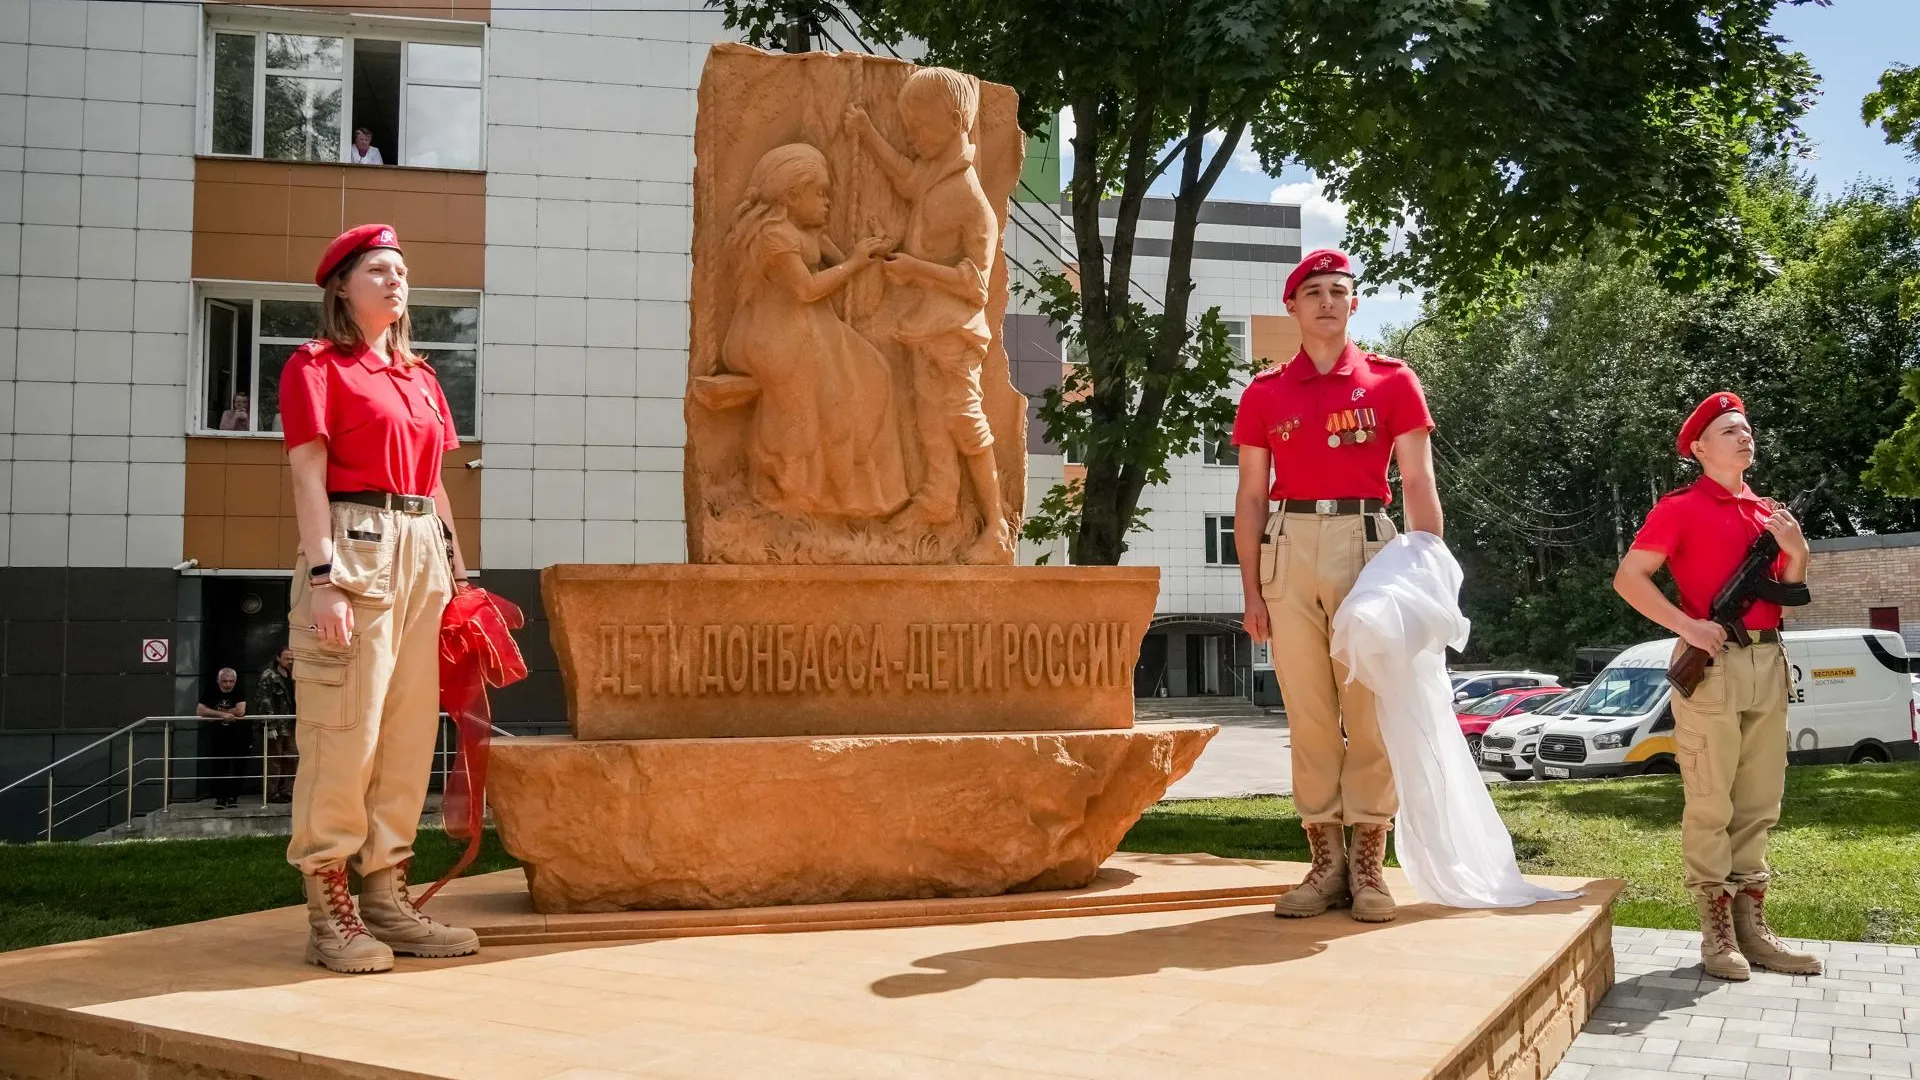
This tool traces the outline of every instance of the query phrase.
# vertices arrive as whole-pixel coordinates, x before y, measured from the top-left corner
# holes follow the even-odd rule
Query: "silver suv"
[[[1480,672],[1455,673],[1451,675],[1453,701],[1456,706],[1485,697],[1493,693],[1518,688],[1560,685],[1558,677],[1548,673],[1532,671],[1490,671]]]

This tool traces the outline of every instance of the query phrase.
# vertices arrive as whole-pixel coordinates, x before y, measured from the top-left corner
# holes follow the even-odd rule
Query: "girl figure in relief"
[[[864,270],[878,265],[895,244],[889,237],[868,237],[843,256],[824,232],[830,210],[828,166],[823,155],[811,145],[794,142],[769,151],[757,162],[728,238],[737,298],[722,353],[726,368],[754,377],[760,389],[747,449],[751,492],[760,504],[788,514],[850,518],[884,518],[905,505],[908,495],[889,364],[875,347],[836,315],[829,298]]]

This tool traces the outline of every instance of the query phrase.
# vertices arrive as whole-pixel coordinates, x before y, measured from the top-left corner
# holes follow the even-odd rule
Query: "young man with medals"
[[[1291,361],[1258,374],[1242,396],[1232,436],[1240,451],[1235,537],[1245,592],[1245,627],[1255,643],[1271,640],[1274,663],[1288,715],[1295,800],[1312,852],[1312,868],[1301,883],[1276,902],[1275,915],[1302,918],[1351,904],[1353,918],[1373,923],[1393,920],[1396,907],[1382,875],[1387,833],[1398,806],[1392,772],[1376,721],[1374,696],[1330,657],[1331,620],[1366,562],[1396,533],[1384,510],[1390,502],[1389,465],[1400,468],[1407,528],[1441,536],[1444,526],[1428,442],[1433,425],[1418,379],[1402,361],[1361,351],[1348,337],[1348,321],[1357,307],[1350,261],[1342,251],[1311,251],[1286,281],[1284,301],[1299,325],[1303,347]],[[1353,828],[1350,850],[1342,827]]]
[[[1700,907],[1703,968],[1715,978],[1744,982],[1753,966],[1788,974],[1820,974],[1820,958],[1791,949],[1768,928],[1763,910],[1769,879],[1766,853],[1769,832],[1780,817],[1788,745],[1787,704],[1789,673],[1780,634],[1782,607],[1766,599],[1754,599],[1738,624],[1751,644],[1729,643],[1727,628],[1707,617],[1723,585],[1734,576],[1757,538],[1771,532],[1780,550],[1771,570],[1776,583],[1791,587],[1804,582],[1810,549],[1792,512],[1754,494],[1743,479],[1754,458],[1754,437],[1739,396],[1721,391],[1706,398],[1684,422],[1675,445],[1680,457],[1698,460],[1703,474],[1697,481],[1668,495],[1653,507],[1616,572],[1614,588],[1634,609],[1677,635],[1676,656],[1691,645],[1711,657],[1704,675],[1689,694],[1677,686],[1672,696],[1676,749],[1684,787],[1682,846],[1687,885]],[[1681,597],[1678,607],[1666,598],[1652,576],[1665,565]]]

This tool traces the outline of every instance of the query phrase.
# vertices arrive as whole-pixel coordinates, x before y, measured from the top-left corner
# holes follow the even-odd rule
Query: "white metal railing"
[[[32,789],[36,782],[44,784],[45,796],[39,840],[56,840],[60,828],[118,802],[119,814],[110,814],[104,829],[130,824],[138,815],[139,792],[153,784],[159,786],[158,810],[167,810],[175,800],[175,785],[217,779],[198,771],[202,762],[233,761],[238,755],[212,755],[199,748],[190,756],[175,753],[175,728],[189,724],[203,732],[218,722],[195,716],[151,716],[135,721],[0,787],[0,795]],[[274,761],[297,760],[297,754],[276,754],[265,725],[276,722],[294,723],[294,715],[272,714],[244,718],[260,729],[259,754],[249,751],[244,760],[259,759],[258,774],[225,774],[240,784],[260,783],[260,806],[270,805]],[[103,753],[110,767],[115,745],[125,739],[125,765],[62,796],[56,783],[62,767],[94,766]],[[450,718],[443,713],[439,718],[431,777],[443,787],[458,742]],[[143,733],[149,745],[156,728],[160,739],[159,755],[140,756],[139,745]],[[543,734],[549,729],[566,731],[566,722],[554,721],[525,724]],[[495,724],[494,735],[514,738],[515,734]]]

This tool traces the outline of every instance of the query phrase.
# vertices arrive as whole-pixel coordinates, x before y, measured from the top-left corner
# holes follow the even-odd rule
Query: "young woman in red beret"
[[[297,768],[288,859],[303,873],[309,920],[308,961],[342,973],[389,971],[395,954],[428,957],[464,956],[478,951],[477,934],[429,920],[409,900],[406,876],[427,789],[438,723],[438,644],[443,610],[464,571],[441,473],[442,455],[458,446],[454,419],[433,369],[411,351],[406,264],[392,227],[366,224],[341,235],[323,254],[314,280],[324,290],[320,336],[292,354],[281,374],[280,399],[300,540],[293,576],[289,621],[297,694]],[[349,869],[363,879],[357,906],[349,888]]]

